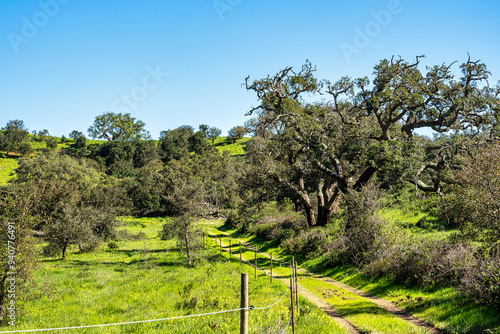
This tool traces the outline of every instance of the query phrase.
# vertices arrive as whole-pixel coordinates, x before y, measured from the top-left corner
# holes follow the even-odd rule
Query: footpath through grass
[[[330,268],[323,266],[322,258],[306,259],[300,257],[295,257],[302,269],[328,277],[390,301],[419,318],[433,325],[450,333],[500,333],[500,312],[494,308],[475,304],[466,298],[460,295],[456,289],[447,287],[433,287],[423,288],[402,286],[384,278],[375,278],[369,277],[351,267],[342,267]],[[367,332],[390,333],[417,333],[423,329],[412,326],[405,329],[407,322],[387,313],[366,299],[355,296],[332,284],[318,280],[306,275],[299,283],[337,308],[338,312],[359,329]],[[228,240],[230,234],[233,243],[237,244],[239,240],[247,242],[258,247],[259,252],[273,253],[273,258],[291,262],[291,256],[271,242],[265,242],[254,236],[242,235],[235,230],[226,230],[223,226],[217,227],[212,226],[206,229],[213,233]],[[268,266],[269,260],[263,258],[258,266]],[[279,274],[289,275],[288,268]],[[249,251],[246,256],[252,259],[253,253]]]
[[[65,261],[55,258],[44,258],[39,268],[34,274],[36,288],[26,301],[24,310],[17,320],[15,328],[8,326],[0,327],[0,331],[50,328],[125,322],[164,318],[240,308],[240,267],[238,262],[226,262],[213,249],[208,252],[208,260],[198,259],[194,267],[186,266],[184,256],[179,256],[175,242],[160,240],[157,235],[163,224],[163,218],[122,218],[122,229],[133,235],[141,234],[146,239],[133,241],[119,241],[117,249],[109,249],[106,245],[94,253],[78,254],[76,247],[70,251]],[[74,333],[239,333],[239,312],[228,313],[183,319],[108,327],[71,330]],[[285,330],[290,316],[288,292],[281,302],[267,310],[251,310],[249,314],[249,333],[274,333],[276,329]],[[278,282],[271,285],[267,277],[252,278],[253,268],[243,264],[241,271],[249,273],[250,304],[256,307],[271,305],[281,297],[288,287]],[[313,305],[304,301],[302,314],[297,321],[297,330],[302,333],[347,333],[344,329]],[[57,331],[53,333],[71,333],[67,331]]]

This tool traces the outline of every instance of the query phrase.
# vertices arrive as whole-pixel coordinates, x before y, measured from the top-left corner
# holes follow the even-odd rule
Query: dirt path
[[[315,274],[305,269],[298,268],[298,273],[319,280],[332,284],[359,296],[367,299],[374,303],[381,308],[394,315],[417,326],[425,329],[432,333],[446,333],[422,320],[417,318],[391,302],[363,291],[355,288],[344,283],[325,276]],[[313,303],[335,320],[340,323],[352,333],[360,333],[353,325],[339,314],[330,304],[299,284],[299,294]],[[240,241],[242,245],[251,248],[256,247],[251,244],[233,237],[228,233],[218,230],[218,233],[223,235]],[[257,252],[262,256],[270,259],[269,253]],[[262,269],[258,269],[267,275],[271,273]],[[288,284],[285,280],[281,280],[286,284]],[[227,246],[224,242],[223,247]]]
[[[344,318],[337,312],[333,306],[304,287],[298,284],[298,289],[299,295],[308,300],[314,304],[323,311],[334,320],[339,323],[351,333],[356,334],[361,333],[348,321]],[[289,285],[290,283],[289,278],[283,278],[273,277],[283,282],[284,284]],[[258,270],[267,275],[270,276],[270,271],[260,268]]]

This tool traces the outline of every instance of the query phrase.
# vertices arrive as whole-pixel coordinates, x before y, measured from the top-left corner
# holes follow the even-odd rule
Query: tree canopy
[[[127,113],[125,114],[108,112],[96,117],[92,126],[88,127],[88,133],[92,138],[105,139],[109,141],[121,140],[122,141],[137,139],[146,139],[150,138],[149,132],[145,130],[145,123],[140,120],[136,120],[136,118],[132,117]]]
[[[381,176],[398,173],[414,183],[420,190],[441,192],[442,186],[442,171],[432,178],[427,175],[453,166],[446,145],[426,145],[413,131],[427,126],[440,133],[454,130],[472,136],[482,134],[491,137],[496,135],[498,112],[499,88],[487,85],[488,72],[485,65],[468,59],[461,67],[462,75],[457,81],[451,71],[452,64],[432,67],[424,74],[418,68],[421,56],[411,63],[400,59],[383,60],[375,67],[373,85],[366,77],[353,80],[345,77],[334,83],[325,80],[321,81],[314,76],[316,69],[310,62],[306,62],[298,72],[289,66],[273,76],[251,82],[246,78],[246,88],[256,93],[260,105],[251,109],[247,114],[255,117],[250,123],[254,136],[249,148],[249,157],[252,162],[258,164],[268,176],[290,190],[300,201],[310,225],[325,225],[336,210],[342,194],[359,189],[378,171]],[[305,102],[304,94],[313,95],[322,92],[328,94],[332,99],[326,102]],[[317,219],[312,206],[312,194],[317,196]],[[427,185],[424,180],[433,180],[433,185]],[[426,153],[423,157],[415,153],[420,151]]]

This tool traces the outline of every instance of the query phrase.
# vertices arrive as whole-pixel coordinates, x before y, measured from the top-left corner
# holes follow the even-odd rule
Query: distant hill
[[[4,185],[11,179],[15,177],[15,170],[18,166],[17,159],[23,155],[13,152],[0,151],[0,185]],[[222,153],[229,150],[231,156],[244,156],[246,153],[246,145],[250,138],[246,137],[234,141],[225,137],[218,137],[215,141],[214,146]],[[29,137],[29,142],[33,151],[32,155],[36,155],[38,153],[49,149],[47,147],[46,142],[30,134]],[[74,140],[68,138],[63,142],[62,138],[57,138],[58,143],[56,149],[54,150],[61,151],[68,148],[73,144]],[[87,145],[97,144],[97,145],[105,143],[107,141],[97,140],[93,140],[87,139]]]

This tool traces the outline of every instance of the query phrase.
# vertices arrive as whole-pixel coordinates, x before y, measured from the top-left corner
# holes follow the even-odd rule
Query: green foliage
[[[205,131],[207,136],[207,137],[212,143],[212,145],[215,145],[215,140],[220,136],[222,132],[219,128],[215,127],[210,127]]]
[[[47,147],[47,148],[52,149],[58,148],[57,147],[58,141],[56,137],[49,137],[45,139]]]
[[[150,137],[149,133],[145,130],[145,123],[140,120],[136,120],[136,118],[132,117],[127,113],[125,114],[108,112],[96,117],[92,126],[88,127],[88,133],[92,138],[105,139],[109,141],[119,140],[124,141],[142,139],[149,139]]]
[[[497,251],[491,256],[489,255],[484,258],[477,259],[473,263],[470,269],[465,272],[460,285],[461,290],[479,304],[492,304],[500,309],[500,253],[497,246]]]
[[[445,215],[449,217],[458,224],[463,237],[466,239],[480,241],[490,244],[496,243],[500,238],[500,218],[498,214],[500,207],[500,203],[498,199],[500,198],[500,144],[493,143],[479,148],[469,156],[462,159],[463,167],[455,173],[456,184],[453,194],[446,199]]]
[[[105,143],[101,145],[94,146],[90,155],[91,158],[101,163],[106,170],[106,173],[120,178],[131,177],[136,177],[136,168],[141,168],[160,158],[160,153],[154,141],[144,141],[134,140],[132,141],[113,141]]]
[[[119,249],[119,247],[118,243],[114,241],[111,241],[107,243],[108,249],[112,250],[117,249]]]
[[[0,251],[2,255],[0,258],[0,324],[12,320],[7,317],[8,313],[6,308],[12,301],[15,302],[16,312],[18,314],[23,311],[25,303],[29,297],[29,290],[31,286],[31,277],[36,265],[36,255],[35,243],[32,230],[35,225],[38,217],[32,213],[33,201],[36,196],[36,192],[30,187],[26,185],[9,185],[8,187],[0,186]],[[11,291],[11,281],[15,288]]]
[[[44,229],[44,238],[49,244],[49,249],[61,251],[64,260],[67,248],[72,244],[78,244],[81,251],[87,251],[95,249],[101,240],[105,240],[113,234],[115,217],[124,202],[123,195],[109,184],[102,180],[91,161],[87,160],[78,161],[73,158],[53,152],[38,155],[35,159],[25,158],[20,160],[15,183],[29,185],[37,194],[34,206],[31,210],[42,218],[36,228]]]
[[[245,127],[241,126],[235,126],[228,131],[228,138],[232,139],[234,144],[237,140],[243,138],[243,137],[248,131]]]
[[[189,153],[189,139],[194,133],[194,129],[190,126],[181,126],[177,128],[172,130],[162,131],[160,134],[160,147],[163,152],[166,162],[174,159],[177,160],[188,155]]]
[[[205,153],[209,148],[206,138],[206,135],[204,131],[198,131],[188,138],[189,147],[189,151],[193,152],[198,155],[201,155]]]
[[[6,125],[3,129],[2,127],[3,132],[0,133],[0,150],[7,151],[11,151],[18,152],[24,155],[32,152],[31,147],[28,142],[28,130],[25,126],[23,120],[10,120]]]

